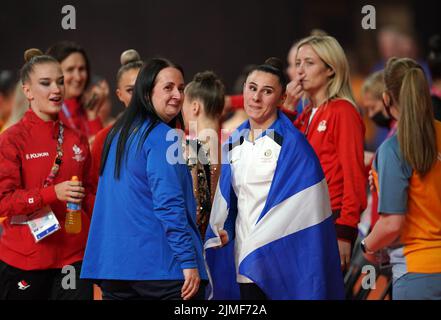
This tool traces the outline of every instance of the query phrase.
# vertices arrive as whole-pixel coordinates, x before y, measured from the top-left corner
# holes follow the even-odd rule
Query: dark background
[[[122,51],[134,47],[145,60],[154,56],[163,56],[183,66],[188,82],[197,71],[210,69],[219,74],[227,86],[227,91],[231,92],[235,80],[245,64],[260,63],[270,56],[277,56],[284,60],[294,41],[307,35],[314,28],[321,28],[338,39],[349,56],[352,71],[366,74],[378,58],[376,46],[376,36],[378,29],[387,24],[397,24],[416,32],[421,48],[421,56],[425,56],[426,44],[429,36],[439,30],[439,11],[434,4],[424,1],[382,1],[318,0],[314,1],[272,0],[261,1],[253,0],[171,0],[167,1],[151,0],[115,0],[111,1],[97,0],[85,1],[51,0],[36,1],[25,0],[21,1],[2,1],[0,5],[0,69],[18,70],[23,63],[23,51],[34,46],[44,51],[48,46],[60,40],[74,40],[83,46],[88,53],[93,73],[104,76],[109,82],[113,91],[115,74],[119,67],[119,57]],[[361,25],[362,15],[361,8],[367,4],[375,5],[377,15],[377,30],[362,30]],[[76,9],[76,30],[63,30],[61,26],[63,5],[73,5]],[[114,96],[115,109],[120,108]]]

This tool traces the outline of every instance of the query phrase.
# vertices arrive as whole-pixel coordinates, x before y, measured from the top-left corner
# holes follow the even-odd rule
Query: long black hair
[[[156,78],[160,71],[166,68],[171,67],[179,70],[184,77],[183,69],[179,66],[163,58],[153,58],[141,68],[136,80],[132,97],[130,102],[123,114],[116,122],[106,138],[101,161],[100,171],[100,175],[102,175],[113,139],[119,133],[116,152],[116,159],[114,171],[114,177],[119,180],[121,164],[124,158],[127,141],[131,138],[133,133],[137,132],[147,118],[150,120],[150,124],[144,131],[138,145],[138,150],[145,141],[151,131],[155,128],[158,123],[162,121],[156,112],[152,103],[151,95],[155,84]],[[177,116],[167,124],[175,128],[178,124],[183,125],[182,116],[181,111]]]

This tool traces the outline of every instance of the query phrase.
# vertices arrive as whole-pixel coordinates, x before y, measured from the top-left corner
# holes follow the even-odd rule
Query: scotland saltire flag
[[[281,147],[275,172],[264,208],[244,244],[237,262],[239,273],[250,279],[261,288],[269,299],[283,300],[288,299],[344,299],[344,287],[334,223],[331,210],[327,186],[322,169],[314,151],[305,138],[292,124],[286,116],[279,111],[277,121],[264,133]],[[238,213],[237,206],[237,197],[232,186],[232,173],[230,163],[222,164],[222,170],[215,196],[205,242],[206,258],[210,279],[212,299],[240,299],[239,288],[236,282],[236,273],[234,251],[235,224]],[[240,148],[250,128],[248,120],[232,134],[229,140],[223,147],[223,156],[229,157],[235,148]],[[220,245],[219,229],[225,229],[228,233],[230,241],[228,245],[222,248],[212,248]]]

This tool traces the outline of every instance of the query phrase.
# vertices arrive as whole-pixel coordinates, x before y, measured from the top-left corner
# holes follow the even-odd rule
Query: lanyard
[[[54,180],[58,174],[60,166],[62,162],[63,153],[63,149],[62,147],[64,140],[64,129],[63,124],[60,120],[59,123],[59,129],[57,141],[57,154],[50,172],[44,183],[44,187],[46,187],[51,184],[52,184]]]
[[[64,114],[69,122],[69,126],[70,125],[72,129],[78,129],[75,124],[72,118],[72,116],[67,107],[65,103],[63,103],[62,106],[62,110]]]
[[[62,106],[62,110],[67,119],[69,123],[69,126],[73,129],[79,130],[81,129],[76,126],[72,116],[67,107],[65,103],[63,103]],[[85,133],[87,137],[90,137],[90,131],[88,123],[86,122],[84,127],[85,129]]]

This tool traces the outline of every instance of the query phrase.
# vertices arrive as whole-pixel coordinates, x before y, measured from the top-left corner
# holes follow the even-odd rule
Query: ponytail
[[[398,128],[397,135],[401,151],[405,159],[419,175],[423,176],[429,172],[437,158],[437,147],[433,111],[428,83],[421,67],[417,65],[406,70],[401,85],[399,92],[398,104],[400,109],[400,117],[398,121]]]

